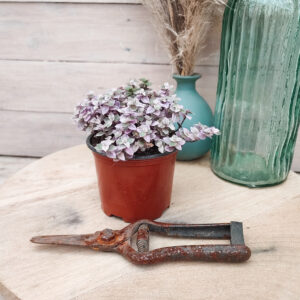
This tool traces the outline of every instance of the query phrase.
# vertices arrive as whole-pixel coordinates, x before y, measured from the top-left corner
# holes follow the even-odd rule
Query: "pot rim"
[[[170,155],[179,151],[175,150],[173,152],[158,153],[158,154],[147,155],[135,157],[132,158],[126,161],[135,161],[148,160],[160,158],[165,156]],[[105,155],[97,151],[91,143],[91,138],[92,138],[94,134],[90,134],[86,139],[86,143],[88,148],[95,153],[101,156],[106,158],[111,159]]]

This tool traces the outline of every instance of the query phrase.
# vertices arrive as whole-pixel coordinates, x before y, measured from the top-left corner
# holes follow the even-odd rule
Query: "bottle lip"
[[[195,74],[187,76],[182,76],[178,74],[173,74],[173,78],[176,79],[182,79],[180,80],[184,79],[182,80],[186,79],[189,80],[193,79],[195,80],[201,78],[201,74],[197,73],[193,73]]]

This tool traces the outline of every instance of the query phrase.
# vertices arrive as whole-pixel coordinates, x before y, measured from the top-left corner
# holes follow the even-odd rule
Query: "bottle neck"
[[[176,80],[177,84],[177,88],[184,90],[196,90],[196,82],[201,76],[197,74],[196,75],[188,76],[183,76],[175,75],[172,77]]]

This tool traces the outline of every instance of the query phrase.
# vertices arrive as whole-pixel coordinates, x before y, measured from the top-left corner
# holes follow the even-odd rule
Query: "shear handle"
[[[251,255],[251,251],[247,246],[243,245],[205,245],[183,246],[166,247],[147,252],[138,252],[128,245],[123,245],[117,248],[118,252],[135,264],[143,265],[154,264],[163,262],[174,261],[196,261],[219,262],[223,262],[238,263],[243,262],[249,259]]]
[[[139,222],[140,224],[143,223],[148,225],[151,232],[155,232],[164,235],[174,237],[186,237],[190,238],[211,239],[224,239],[229,240],[231,237],[231,223],[211,224],[176,224],[162,223],[146,220],[143,222]]]

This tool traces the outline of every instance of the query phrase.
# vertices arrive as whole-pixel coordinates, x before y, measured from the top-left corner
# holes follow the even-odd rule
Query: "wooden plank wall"
[[[166,52],[155,32],[151,20],[150,15],[138,0],[121,0],[117,1],[99,0],[90,1],[66,0],[24,1],[0,0],[0,129],[0,155],[15,156],[39,157],[69,146],[84,142],[84,135],[75,129],[71,119],[74,105],[81,100],[85,93],[91,89],[98,92],[123,83],[132,78],[147,77],[157,85],[165,81],[171,81],[172,72]],[[198,85],[199,91],[208,101],[211,107],[214,108],[218,68],[218,56],[221,27],[221,18],[216,18],[216,22],[208,38],[208,46],[202,52],[196,68],[203,76]],[[293,168],[300,171],[300,144],[296,156],[297,163]]]

